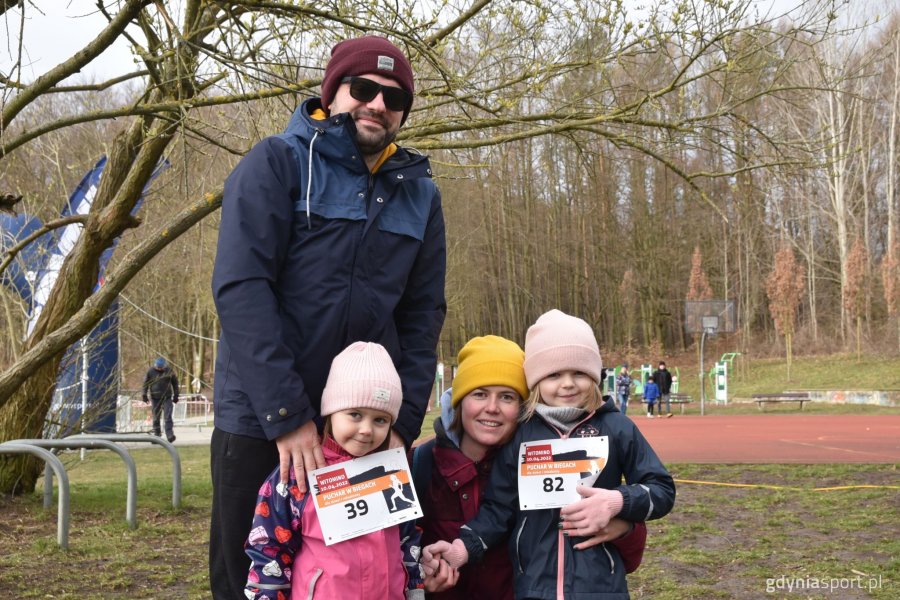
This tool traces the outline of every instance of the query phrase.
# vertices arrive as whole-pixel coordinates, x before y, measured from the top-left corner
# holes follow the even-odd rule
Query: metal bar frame
[[[172,500],[173,508],[178,509],[181,505],[181,467],[180,456],[174,445],[166,440],[149,434],[133,433],[98,433],[94,434],[74,434],[63,439],[103,439],[113,442],[127,442],[148,443],[160,445],[167,450],[172,459],[173,467]]]
[[[46,466],[45,481],[50,480],[51,501],[52,499],[52,475],[47,474],[55,472],[57,477],[59,490],[57,516],[57,543],[63,549],[68,549],[68,536],[70,520],[70,488],[67,473],[62,462],[50,451],[35,445],[18,441],[10,441],[0,444],[0,454],[29,454],[44,460]],[[45,508],[49,507],[45,492],[44,504]]]
[[[119,445],[106,440],[98,439],[75,440],[71,439],[54,440],[40,439],[18,439],[9,441],[19,444],[29,444],[36,447],[58,449],[74,449],[78,448],[97,449],[108,449],[119,455],[126,464],[127,474],[126,521],[131,529],[136,529],[136,505],[137,483],[136,467],[133,459],[126,449]],[[45,498],[46,496],[46,480],[45,482]]]

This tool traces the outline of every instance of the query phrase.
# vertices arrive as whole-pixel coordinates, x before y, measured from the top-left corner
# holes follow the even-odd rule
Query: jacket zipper
[[[608,558],[610,562],[610,574],[615,574],[615,564],[613,558],[610,553],[605,542],[601,544],[601,545]]]
[[[565,536],[561,530],[558,534],[558,561],[557,584],[557,595],[556,593],[557,600],[564,600],[564,578]]]
[[[565,542],[566,538],[561,530],[558,535],[558,559],[556,595],[557,600],[564,600],[565,552]],[[545,423],[562,439],[568,439],[569,433],[563,433],[550,423],[545,420]],[[592,411],[581,421],[575,424],[570,430],[570,432],[574,430],[583,423],[587,421],[594,415],[596,411]],[[605,544],[603,549],[606,551]]]
[[[315,573],[310,581],[308,588],[307,600],[313,600],[314,596],[315,587],[318,580],[323,573],[323,569],[319,568],[320,569],[316,569]]]
[[[517,565],[520,573],[524,575],[524,570],[521,563],[520,543],[520,539],[524,529],[527,522],[528,517],[526,516],[523,520],[522,524],[516,536],[516,540],[515,544],[516,552]]]

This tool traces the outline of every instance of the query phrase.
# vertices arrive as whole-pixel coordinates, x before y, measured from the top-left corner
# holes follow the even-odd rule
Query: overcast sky
[[[24,23],[24,38],[27,44],[26,55],[23,59],[23,80],[29,81],[49,70],[70,57],[97,36],[107,24],[106,19],[96,11],[96,0],[54,0],[50,2],[33,0],[42,9],[51,11],[41,16],[32,6],[25,11],[28,17]],[[137,69],[126,41],[121,38],[83,70],[82,74],[99,78],[126,73]],[[0,17],[3,21],[0,30],[10,33],[7,41],[0,50],[0,71],[6,76],[18,51],[17,45],[21,20],[21,11],[15,7]]]
[[[41,16],[31,5],[27,11],[28,18],[24,24],[24,38],[27,43],[22,76],[23,81],[30,81],[70,57],[98,35],[106,24],[106,20],[95,9],[96,0],[55,0],[49,1],[33,0],[41,9],[53,11]],[[97,80],[130,72],[137,68],[126,41],[121,39],[84,69],[81,75]],[[21,12],[17,9],[11,9],[1,16],[0,30],[8,32],[7,41],[0,50],[0,72],[7,76],[18,50],[17,46]],[[760,0],[761,7],[772,7],[776,15],[800,4],[802,0]],[[172,14],[177,23],[180,15]]]

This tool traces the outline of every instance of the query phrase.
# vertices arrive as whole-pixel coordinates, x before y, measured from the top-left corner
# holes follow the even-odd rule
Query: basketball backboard
[[[733,333],[736,328],[736,315],[733,300],[702,300],[700,301],[685,301],[685,332],[691,334],[701,334],[705,332],[709,335],[717,333]]]

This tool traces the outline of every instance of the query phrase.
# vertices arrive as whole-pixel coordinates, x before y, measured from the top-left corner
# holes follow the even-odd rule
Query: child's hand
[[[616,517],[610,520],[607,526],[601,529],[602,530],[585,541],[575,545],[574,549],[579,550],[583,550],[602,543],[618,539],[629,533],[634,525],[630,522]]]
[[[451,547],[449,543],[445,541],[439,541],[422,548],[422,555],[420,559],[420,563],[424,569],[426,577],[438,571],[440,567],[440,561],[442,553]]]
[[[621,492],[614,490],[610,490],[579,485],[576,490],[584,498],[561,509],[560,518],[560,529],[570,536],[588,537],[600,534],[607,526],[612,518],[620,512],[624,501]]]
[[[451,567],[447,561],[438,559],[439,568],[430,575],[426,574],[424,582],[426,592],[431,593],[443,592],[453,587],[457,584],[459,577],[459,570]]]
[[[444,541],[439,541],[423,548],[423,553],[421,562],[426,568],[426,574],[437,572],[440,567],[439,561],[442,559],[447,562],[452,567],[457,569],[464,565],[468,562],[468,553],[461,539],[456,539],[451,543]]]

